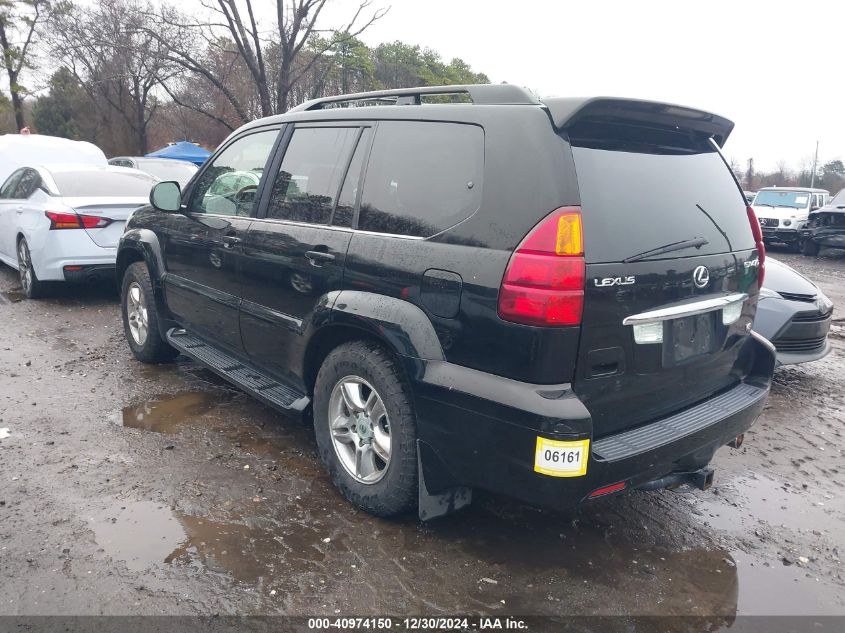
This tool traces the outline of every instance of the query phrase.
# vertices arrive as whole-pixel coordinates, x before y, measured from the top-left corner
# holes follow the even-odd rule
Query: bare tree
[[[294,88],[325,56],[347,41],[351,41],[387,13],[387,9],[371,9],[372,0],[363,0],[346,23],[330,29],[317,26],[321,15],[329,0],[276,0],[273,24],[264,29],[258,22],[254,9],[255,0],[203,0],[203,5],[213,16],[211,20],[197,20],[185,15],[174,7],[165,5],[157,14],[159,21],[176,30],[168,33],[169,59],[199,77],[218,90],[228,101],[240,124],[258,116],[267,116],[285,111],[291,106]],[[226,77],[216,72],[215,61],[227,56],[234,56],[250,81],[251,95],[246,96],[233,89]],[[185,102],[186,106],[214,117],[203,105]],[[253,98],[257,107],[254,113],[247,102]],[[320,37],[326,33],[332,33],[331,37]]]
[[[50,7],[49,0],[0,0],[0,50],[2,54],[0,65],[7,74],[17,129],[25,127],[23,104],[23,89],[19,81],[21,73],[31,64],[31,53],[39,28],[48,14]]]
[[[792,173],[786,160],[781,159],[776,163],[777,170],[776,172],[778,180],[778,184],[783,185],[789,185],[792,178]]]
[[[743,177],[742,173],[742,169],[740,163],[735,157],[731,156],[729,163],[729,167],[732,172],[738,181],[742,182]]]
[[[754,165],[754,161],[753,157],[748,159],[747,164],[747,168],[745,176],[745,188],[750,190],[754,190],[754,182],[755,176]]]
[[[70,7],[52,19],[55,45],[53,52],[57,60],[74,74],[95,102],[118,116],[130,130],[135,152],[142,154],[148,152],[148,126],[159,104],[156,94],[156,87],[176,74],[177,68],[169,59],[169,52],[163,39],[153,35],[149,22],[150,6],[145,0],[100,0],[96,5],[88,7]]]

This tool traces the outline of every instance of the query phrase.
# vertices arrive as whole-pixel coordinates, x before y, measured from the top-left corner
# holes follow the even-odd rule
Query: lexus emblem
[[[702,265],[694,269],[692,277],[694,285],[698,288],[705,288],[709,284],[710,278],[710,274],[708,268]]]

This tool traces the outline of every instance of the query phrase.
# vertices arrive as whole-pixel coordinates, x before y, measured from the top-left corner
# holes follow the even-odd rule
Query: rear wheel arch
[[[131,264],[138,262],[146,262],[143,253],[138,249],[133,246],[122,248],[118,253],[116,261],[116,277],[118,285],[121,285],[126,271]]]
[[[22,231],[18,231],[15,241],[15,255],[16,257],[17,250],[21,242],[21,241],[26,240],[26,236]],[[27,244],[29,245],[29,240],[27,240]]]
[[[359,341],[369,341],[380,345],[395,355],[395,349],[391,348],[385,341],[366,329],[345,324],[331,324],[325,326],[313,334],[307,345],[303,363],[303,380],[308,394],[312,395],[317,376],[324,361],[333,350],[344,344]]]
[[[420,307],[408,301],[371,292],[345,290],[326,295],[326,305],[330,307],[318,321],[323,324],[309,335],[303,362],[302,377],[307,393],[312,394],[317,374],[323,361],[332,349],[351,341],[375,341],[396,357],[402,365],[408,366],[402,359],[445,360],[441,343],[430,319]]]
[[[160,279],[165,270],[161,247],[158,237],[155,232],[149,229],[134,228],[125,232],[121,239],[117,254],[116,273],[118,283],[122,283],[122,278],[128,266],[137,261],[145,261],[154,285],[158,285]]]

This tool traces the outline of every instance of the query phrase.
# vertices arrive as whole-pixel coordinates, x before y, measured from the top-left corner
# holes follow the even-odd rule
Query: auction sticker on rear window
[[[556,477],[577,477],[586,475],[589,450],[589,439],[574,441],[557,441],[537,436],[534,471],[543,474]]]

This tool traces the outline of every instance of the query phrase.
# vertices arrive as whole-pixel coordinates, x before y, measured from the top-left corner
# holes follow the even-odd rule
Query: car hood
[[[813,212],[813,214],[822,213],[845,213],[845,205],[841,204],[835,205],[829,204],[820,208]]]
[[[801,209],[797,209],[793,207],[781,206],[772,207],[764,205],[759,206],[751,205],[757,218],[778,218],[776,219],[798,218],[807,215],[808,211],[806,208]]]
[[[765,265],[766,269],[764,281],[764,287],[776,292],[794,295],[805,295],[814,296],[818,294],[818,288],[808,279],[789,266],[782,262],[771,257],[767,256],[765,260]]]

